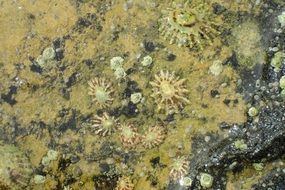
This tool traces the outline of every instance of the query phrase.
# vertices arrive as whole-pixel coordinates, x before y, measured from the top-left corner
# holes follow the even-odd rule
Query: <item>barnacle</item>
[[[172,8],[168,8],[167,10],[163,11],[163,15],[159,22],[160,24],[159,30],[164,37],[170,41],[170,45],[176,43],[179,47],[186,46],[191,48],[196,47],[199,49],[203,49],[203,46],[212,44],[214,38],[218,36],[220,32],[217,30],[218,24],[214,19],[215,15],[211,14],[211,10],[206,9],[209,7],[206,3],[201,3],[196,5],[187,3],[184,6],[180,7],[176,5]]]
[[[157,146],[162,143],[165,137],[165,130],[162,126],[158,125],[152,127],[150,127],[142,137],[142,144],[146,149],[150,149]]]
[[[128,148],[132,148],[137,144],[138,144],[140,140],[140,136],[138,132],[136,131],[138,130],[131,125],[129,124],[121,124],[119,128],[120,134],[120,138],[122,143],[124,147]]]
[[[110,135],[114,130],[117,124],[118,119],[116,119],[108,114],[109,113],[104,112],[102,116],[96,115],[94,117],[92,127],[95,129],[95,133],[103,136]]]
[[[111,96],[113,93],[112,87],[111,83],[106,80],[108,79],[102,78],[95,78],[89,81],[88,80],[89,88],[89,95],[93,96],[93,99],[91,99],[97,103],[95,104],[97,104],[102,107],[106,107],[112,103],[113,102],[113,98]]]
[[[180,79],[179,77],[175,76],[174,72],[171,73],[168,71],[165,72],[161,70],[159,74],[155,75],[155,80],[150,82],[150,84],[153,88],[153,94],[151,95],[156,101],[158,105],[158,110],[162,110],[163,109],[167,111],[168,112],[172,110],[177,110],[178,108],[182,108],[185,103],[189,103],[189,101],[186,96],[187,92],[189,91],[185,88],[184,83],[187,79]]]
[[[134,188],[134,184],[132,182],[131,178],[126,176],[122,176],[122,178],[121,176],[117,182],[117,185],[115,190],[133,190]]]

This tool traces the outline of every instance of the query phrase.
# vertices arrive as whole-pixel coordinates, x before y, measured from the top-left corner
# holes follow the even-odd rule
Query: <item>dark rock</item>
[[[233,165],[229,166],[229,169],[235,174],[240,172],[244,169],[244,165],[246,164],[242,163],[234,163]]]
[[[67,159],[62,157],[59,159],[59,163],[58,167],[60,171],[64,171],[69,165],[70,167],[71,162],[70,159]]]
[[[123,96],[124,98],[128,98],[132,95],[131,94],[138,92],[139,92],[141,91],[138,86],[138,85],[136,81],[133,81],[131,80],[127,82],[127,86],[125,90],[124,91]]]
[[[48,172],[44,171],[44,167],[46,166],[42,165],[39,165],[38,167],[33,169],[34,173],[34,174],[39,175],[45,176],[48,174],[46,173]]]
[[[154,158],[153,158],[150,160],[151,164],[152,167],[155,168],[158,166],[159,166],[160,162],[160,157],[159,156]]]
[[[223,130],[228,129],[232,128],[231,127],[231,124],[225,123],[227,122],[223,122],[219,124],[219,128]]]
[[[103,174],[105,174],[109,172],[110,168],[108,164],[106,163],[101,163],[99,164],[100,170],[100,172]]]
[[[78,77],[78,73],[76,72],[74,72],[68,79],[68,81],[66,83],[67,88],[68,88],[74,85]]]
[[[134,104],[131,102],[129,102],[127,106],[125,106],[122,108],[121,113],[128,117],[134,117],[139,114],[139,112],[137,108],[136,104]]]
[[[225,11],[226,11],[226,8],[220,4],[218,3],[213,3],[212,6],[214,14],[220,15],[221,14]]]
[[[111,154],[115,154],[114,153],[113,147],[115,146],[114,143],[108,142],[107,141],[103,143],[100,148],[99,151],[94,151],[90,156],[89,154],[86,158],[86,160],[91,161],[97,161],[105,159],[108,157],[110,157]]]
[[[13,97],[13,95],[17,93],[17,87],[12,85],[12,86],[9,87],[9,92],[6,94],[1,94],[1,97],[4,101],[12,106],[16,104],[17,102]]]
[[[94,31],[100,32],[102,31],[102,27],[100,23],[100,20],[95,13],[87,13],[84,17],[80,17],[77,21],[75,25],[75,27],[74,29],[78,31],[82,31],[86,28],[90,28],[95,30]]]
[[[69,158],[71,163],[74,164],[78,162],[79,160],[80,162],[80,157],[78,155],[74,154],[72,154],[72,156],[71,154]]]
[[[177,183],[172,182],[167,186],[166,190],[187,190],[187,188],[182,186]]]
[[[176,55],[172,53],[168,53],[166,57],[167,61],[174,61],[176,59]]]
[[[210,95],[211,93],[211,97],[214,97],[212,98],[219,96],[220,94],[221,93],[217,90],[213,89],[212,91],[211,89]]]
[[[129,68],[126,72],[127,75],[129,75],[136,72],[137,70],[134,68]]]
[[[91,59],[85,59],[87,60],[83,60],[83,63],[87,65],[87,66],[91,66],[93,63]]]
[[[240,172],[244,166],[248,164],[262,161],[264,162],[273,160],[281,157],[285,152],[285,105],[274,106],[266,107],[260,110],[259,119],[257,123],[253,123],[253,121],[249,120],[244,124],[239,126],[235,124],[231,127],[236,129],[237,133],[232,133],[228,138],[222,139],[211,137],[209,143],[208,141],[205,147],[205,142],[202,137],[197,136],[192,139],[192,155],[196,155],[191,160],[190,164],[189,175],[193,180],[193,189],[200,189],[200,184],[196,177],[202,172],[208,173],[214,177],[213,189],[225,189],[226,179],[226,170],[232,170],[236,172]],[[237,140],[243,140],[248,147],[244,149],[237,149],[234,144]]]
[[[26,128],[21,127],[21,126],[17,120],[16,117],[7,115],[6,113],[1,112],[1,117],[6,117],[7,122],[2,123],[0,129],[0,140],[7,143],[15,143],[15,140],[28,134],[28,132]]]
[[[63,38],[56,38],[53,42],[53,46],[55,50],[56,55],[55,58],[58,61],[62,60],[64,57],[64,53],[65,39]]]
[[[117,181],[119,177],[115,175],[97,175],[93,177],[93,180],[95,184],[95,188],[99,190],[114,190],[116,186]]]
[[[30,13],[28,15],[28,19],[34,20],[35,19],[35,15],[34,15]]]
[[[113,153],[113,149],[112,147],[116,146],[112,143],[108,142],[104,142],[102,146],[100,148],[100,155],[102,155],[106,157],[107,159],[107,156],[111,155]]]
[[[70,98],[70,93],[68,89],[66,88],[62,88],[61,91],[62,96],[67,100],[71,99]]]
[[[119,107],[116,108],[110,111],[110,115],[114,116],[115,117],[119,117],[122,113],[121,112],[121,108]]]
[[[25,67],[26,66],[22,63],[16,63],[15,66],[15,68],[19,71],[24,69]]]
[[[143,43],[144,49],[149,52],[153,52],[155,49],[155,44],[154,43],[150,41],[144,40]]]
[[[76,24],[80,27],[87,27],[91,25],[92,23],[86,18],[82,18],[82,17],[78,19]]]
[[[278,84],[281,77],[283,68],[285,69],[285,66],[282,66],[280,71],[276,72],[272,67],[264,67],[263,65],[257,64],[253,69],[249,70],[244,69],[239,71],[241,79],[241,83],[238,85],[237,92],[241,93],[245,97],[243,97],[246,102],[246,103],[250,103],[253,105],[258,105],[260,101],[279,101],[279,102],[283,101],[282,97],[280,97],[280,90],[278,86],[272,84],[276,83]]]
[[[237,69],[239,66],[238,61],[236,55],[236,54],[237,53],[233,52],[232,56],[227,59],[224,63],[225,65],[229,65],[233,67],[235,69]]]
[[[136,161],[139,157],[140,156],[136,151],[132,150],[128,152],[122,152],[122,151],[117,153],[117,155],[121,158],[122,162],[122,163],[127,164],[131,162],[132,162]]]
[[[285,169],[279,168],[275,168],[267,175],[260,180],[258,184],[253,185],[252,189],[255,190],[270,190],[268,189],[275,190],[284,190],[285,188]]]
[[[80,177],[83,173],[80,167],[79,166],[75,166],[72,171],[72,176],[76,178]]]
[[[64,132],[69,129],[75,129],[76,127],[76,110],[70,109],[63,109],[59,111],[58,116],[59,117],[58,120],[55,125],[56,125],[59,131]]]
[[[71,185],[71,184],[76,182],[76,180],[72,175],[68,174],[65,176],[65,178],[63,182],[63,186],[66,186]]]
[[[30,65],[30,70],[33,72],[41,74],[43,71],[41,67],[37,64],[36,63],[32,63],[32,65]]]
[[[280,27],[280,23],[278,21],[277,16],[281,14],[282,10],[282,6],[278,6],[277,4],[272,1],[268,1],[266,2],[267,6],[262,6],[262,13],[257,19],[259,22],[261,30],[262,38],[263,45],[266,50],[270,47],[279,47],[283,49],[285,48],[284,42],[285,38],[285,34],[283,33],[278,33],[277,34],[276,29]]]
[[[174,115],[175,114],[168,114],[165,120],[163,121],[170,122],[171,122],[175,120]]]
[[[239,103],[238,99],[234,99],[233,102],[234,104],[238,104]]]
[[[119,35],[121,31],[121,29],[119,28],[117,28],[113,30],[110,37],[110,42],[117,41],[115,40],[119,39]]]
[[[231,100],[226,98],[226,99],[223,100],[223,103],[228,106],[229,106],[229,105],[231,101]]]

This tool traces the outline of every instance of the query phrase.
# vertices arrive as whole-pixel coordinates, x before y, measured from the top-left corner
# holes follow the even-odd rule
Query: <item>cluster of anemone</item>
[[[99,106],[103,108],[104,108],[112,104],[113,100],[112,96],[114,91],[112,89],[112,85],[107,79],[103,78],[94,78],[88,82],[89,86],[89,96],[90,94],[93,98],[92,100]]]
[[[191,48],[196,47],[202,49],[206,45],[212,44],[214,38],[218,36],[220,32],[217,30],[218,24],[213,20],[215,16],[211,12],[211,10],[206,10],[205,3],[199,3],[197,6],[192,3],[187,3],[183,6],[178,6],[174,3],[172,8],[168,8],[167,10],[163,11],[163,15],[159,22],[160,25],[159,30],[161,34],[165,38],[170,41],[170,44],[176,44],[180,47],[189,47]]]
[[[134,185],[130,177],[126,176],[123,176],[118,179],[117,184],[115,190],[132,190],[134,189]]]
[[[173,163],[171,165],[171,169],[169,175],[172,180],[175,181],[182,179],[185,175],[186,176],[189,171],[189,164],[190,164],[188,160],[185,156],[181,156],[183,157],[179,157],[173,160]]]
[[[159,146],[164,140],[166,136],[166,131],[164,127],[160,125],[157,125],[149,127],[143,135],[140,134],[137,129],[132,124],[118,124],[118,119],[109,115],[106,111],[101,116],[97,115],[95,115],[93,120],[92,121],[92,126],[91,126],[95,132],[95,134],[97,134],[104,137],[112,134],[117,127],[119,125],[118,129],[119,131],[120,136],[120,140],[123,146],[130,149],[136,147],[140,142],[145,149],[150,149]]]
[[[106,111],[101,115],[95,115],[92,121],[92,127],[97,135],[105,136],[110,135],[117,127],[119,125],[119,129],[120,139],[123,146],[127,148],[132,148],[136,147],[140,142],[145,149],[150,149],[159,146],[164,140],[166,136],[166,131],[164,127],[159,125],[151,126],[145,131],[143,135],[138,132],[137,128],[130,124],[125,123],[120,125],[118,124],[118,119],[109,115]],[[158,74],[154,75],[154,80],[150,82],[153,92],[151,96],[154,98],[157,103],[157,109],[166,111],[168,113],[183,108],[185,104],[190,103],[187,97],[188,91],[185,86],[186,79],[180,79],[174,72],[164,71],[161,70]],[[90,95],[94,96],[94,101],[102,107],[105,107],[110,104],[113,100],[111,96],[113,94],[113,90],[111,90],[111,83],[104,78],[96,78],[90,81],[89,80],[90,91]]]
[[[148,128],[143,135],[140,134],[136,128],[132,125],[128,124],[122,124],[119,129],[120,133],[120,139],[122,143],[122,145],[126,148],[133,148],[137,147],[137,145],[141,143],[144,148],[147,149],[151,149],[159,146],[164,140],[166,136],[166,131],[164,127],[160,125],[158,125],[152,126]]]
[[[160,110],[167,110],[165,111],[169,112],[172,110],[178,110],[179,108],[183,108],[185,104],[189,103],[189,99],[188,101],[187,96],[188,91],[185,86],[184,84],[186,80],[187,79],[180,79],[180,78],[176,76],[174,72],[170,73],[169,71],[165,71],[165,72],[161,70],[159,74],[154,75],[155,80],[150,82],[150,84],[152,87],[153,93],[151,96],[156,100],[157,104],[157,109]]]

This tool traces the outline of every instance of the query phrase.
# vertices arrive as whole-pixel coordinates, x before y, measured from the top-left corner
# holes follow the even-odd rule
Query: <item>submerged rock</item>
[[[213,177],[213,189],[225,189],[226,179],[226,172],[230,170],[234,171],[239,170],[238,166],[242,169],[246,163],[252,163],[269,161],[281,157],[285,152],[285,124],[284,126],[285,118],[285,106],[283,105],[268,106],[262,109],[261,109],[258,122],[254,122],[249,118],[245,124],[239,125],[234,124],[229,134],[229,137],[219,141],[216,136],[210,139],[214,142],[208,142],[206,147],[203,141],[196,137],[193,141],[193,155],[195,155],[190,162],[190,167],[187,175],[194,179],[192,187],[197,190],[201,185],[197,177],[203,173],[207,173]],[[235,146],[235,141],[242,141],[246,146],[246,148],[240,149]]]
[[[285,189],[285,169],[276,168],[278,169],[274,169],[267,175],[257,184],[256,184],[251,188],[254,190],[265,190],[272,189],[280,190]]]

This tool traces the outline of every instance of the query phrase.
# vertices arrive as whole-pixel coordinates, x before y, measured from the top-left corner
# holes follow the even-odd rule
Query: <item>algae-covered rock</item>
[[[212,135],[211,142],[205,144],[204,141],[200,141],[197,135],[193,140],[193,150],[192,154],[195,155],[190,162],[190,166],[187,173],[184,175],[188,175],[193,179],[193,185],[194,189],[198,189],[203,184],[196,178],[202,173],[207,173],[213,177],[213,189],[225,189],[226,179],[227,181],[226,172],[228,170],[234,170],[240,166],[243,168],[243,166],[249,163],[255,163],[261,160],[268,161],[278,158],[285,154],[285,147],[284,143],[285,137],[285,128],[284,124],[285,120],[285,106],[274,106],[272,107],[267,107],[262,109],[259,116],[259,120],[256,124],[250,119],[242,125],[233,124],[228,138],[219,141],[216,136]],[[246,144],[246,148],[240,148],[235,145],[237,141],[241,141],[242,138],[242,144]]]
[[[256,184],[252,186],[252,189],[255,190],[263,190],[274,189],[278,190],[285,189],[285,169],[275,168],[267,175]]]

